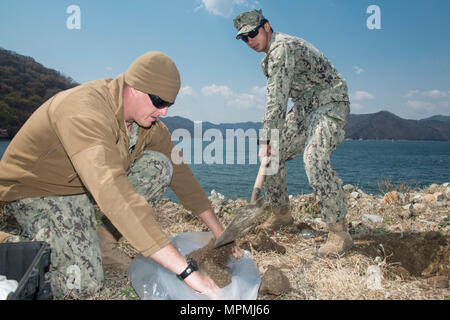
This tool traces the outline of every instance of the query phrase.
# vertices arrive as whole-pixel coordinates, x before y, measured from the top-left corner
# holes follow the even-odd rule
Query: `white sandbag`
[[[176,277],[175,274],[160,265],[152,259],[139,255],[133,260],[128,269],[128,273],[133,287],[142,300],[210,300],[208,296],[198,293]],[[232,283],[217,291],[217,298],[227,300],[256,300],[260,283],[260,277],[259,272],[255,264],[250,257],[249,252],[244,251],[245,255],[240,259],[231,258],[227,265],[232,276]],[[184,255],[201,248],[208,244],[213,235],[209,232],[189,232],[182,233],[170,239],[173,245]]]

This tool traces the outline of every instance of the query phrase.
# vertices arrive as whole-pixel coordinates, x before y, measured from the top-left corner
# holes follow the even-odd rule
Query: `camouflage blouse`
[[[285,34],[274,32],[271,39],[268,52],[261,64],[264,73],[267,79],[268,100],[262,126],[263,129],[281,129],[285,120],[288,100],[290,97],[295,104],[305,108],[307,112],[315,110],[321,106],[335,102],[349,101],[346,82],[325,56],[317,49],[305,40]],[[267,136],[270,140],[270,131]]]

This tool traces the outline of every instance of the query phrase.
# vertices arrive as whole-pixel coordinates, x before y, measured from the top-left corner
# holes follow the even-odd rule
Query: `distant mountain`
[[[54,70],[46,68],[30,57],[25,56],[0,48],[0,137],[3,138],[7,137],[12,138],[35,109],[57,92],[76,86],[78,84],[71,79]]]
[[[76,82],[57,71],[46,68],[31,58],[0,48],[0,138],[12,138],[35,109],[57,92],[76,86]],[[386,111],[382,111],[372,114],[350,114],[347,120],[345,139],[365,140],[369,139],[408,140],[425,140],[450,141],[450,116],[437,115],[421,120],[406,120]],[[202,132],[211,129],[219,129],[225,138],[227,129],[241,129],[245,131],[252,128],[258,133],[261,126],[260,122],[225,123],[217,124],[209,122],[202,122]],[[166,124],[171,132],[178,128],[187,129],[193,137],[194,127],[194,122],[182,117],[176,116],[161,118]]]
[[[450,116],[436,115],[425,119],[422,120],[433,120],[445,122],[450,123]]]
[[[393,139],[394,140],[425,140],[450,141],[450,122],[438,120],[434,119],[444,119],[449,117],[438,116],[420,120],[406,120],[386,111],[381,111],[373,114],[368,114],[356,115],[350,114],[347,120],[346,131],[346,139],[377,140]]]
[[[221,132],[223,137],[226,137],[226,130],[231,129],[235,130],[237,129],[241,129],[246,132],[249,129],[255,129],[257,133],[261,126],[261,122],[253,122],[231,123],[216,124],[206,121],[201,123],[201,129],[203,133],[209,129],[216,129]],[[171,117],[170,116],[166,117],[160,118],[166,125],[171,133],[176,129],[184,129],[188,131],[192,137],[194,133],[195,126],[194,122],[188,119],[179,116],[175,116]]]
[[[407,120],[399,117],[387,111],[382,111],[372,114],[349,114],[347,121],[345,138],[355,140],[421,140],[450,141],[450,124],[449,117],[441,116],[436,116],[421,120]],[[202,122],[202,132],[212,128],[220,130],[225,138],[226,129],[242,129],[245,131],[251,128],[258,132],[261,126],[261,122],[252,122],[215,124],[208,122]],[[171,132],[179,128],[188,130],[193,137],[194,129],[194,122],[183,117],[176,116],[160,118],[168,127]]]

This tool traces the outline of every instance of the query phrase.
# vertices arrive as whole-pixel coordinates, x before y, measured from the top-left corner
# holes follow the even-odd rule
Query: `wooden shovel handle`
[[[262,191],[262,187],[264,179],[265,172],[270,162],[270,158],[268,157],[264,157],[261,162],[261,164],[256,178],[251,197],[251,203],[255,203],[256,201],[260,196]]]

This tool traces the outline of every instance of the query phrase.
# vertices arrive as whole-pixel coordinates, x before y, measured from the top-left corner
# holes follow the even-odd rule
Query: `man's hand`
[[[153,254],[150,257],[161,265],[175,274],[174,276],[183,272],[187,268],[187,263],[185,258],[173,245],[169,244]],[[188,276],[184,280],[186,284],[196,291],[202,293],[209,293],[218,290],[219,288],[214,281],[204,274],[199,271],[195,271]]]
[[[265,157],[269,157],[272,155],[274,155],[274,153],[270,145],[271,144],[260,144],[259,147],[258,157],[260,158],[260,162],[261,160],[262,162]]]
[[[203,273],[199,271],[195,271],[190,275],[186,278],[184,280],[187,285],[193,289],[198,292],[209,296],[212,293],[220,289],[210,277]]]

